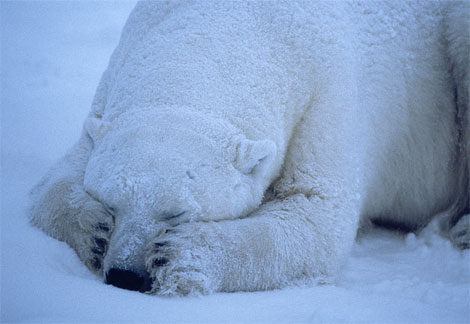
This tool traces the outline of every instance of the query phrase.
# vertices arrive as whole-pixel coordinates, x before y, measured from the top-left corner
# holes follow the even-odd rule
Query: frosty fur
[[[115,267],[151,277],[153,284],[150,292],[165,295],[272,289],[307,280],[330,282],[346,260],[359,227],[365,229],[374,221],[397,224],[418,231],[436,216],[444,233],[459,247],[469,246],[469,111],[468,107],[469,15],[468,2],[381,3],[311,2],[145,2],[139,3],[130,16],[100,84],[80,140],[33,190],[32,223],[54,237],[67,242],[90,269],[100,275]]]

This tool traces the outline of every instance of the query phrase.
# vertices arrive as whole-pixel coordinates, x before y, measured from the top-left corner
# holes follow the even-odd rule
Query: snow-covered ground
[[[349,262],[336,285],[290,288],[278,291],[220,294],[204,297],[163,298],[119,289],[105,284],[86,269],[67,245],[52,239],[28,224],[25,211],[27,207],[27,192],[53,162],[77,139],[100,77],[118,40],[121,28],[134,3],[130,2],[1,2],[1,137],[1,322],[269,322],[470,322],[470,251],[457,251],[445,240],[430,231],[417,237],[411,234],[405,237],[396,234],[378,231],[366,236],[356,244]]]

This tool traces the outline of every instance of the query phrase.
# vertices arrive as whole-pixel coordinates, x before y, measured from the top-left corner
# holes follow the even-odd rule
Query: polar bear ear
[[[254,175],[258,176],[264,174],[274,160],[277,150],[275,143],[269,140],[252,141],[250,140],[244,139],[236,146],[236,158],[234,164],[235,167],[241,172],[248,175]]]
[[[85,122],[84,127],[87,132],[93,141],[96,142],[103,138],[110,126],[110,123],[108,122],[103,121],[99,118],[93,117],[89,117]]]

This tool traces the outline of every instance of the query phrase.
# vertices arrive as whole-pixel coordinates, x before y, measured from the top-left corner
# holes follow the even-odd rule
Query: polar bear
[[[91,271],[104,276],[105,282],[122,288],[163,295],[265,290],[305,281],[332,282],[346,260],[359,228],[364,230],[373,224],[416,232],[437,216],[443,233],[458,247],[469,247],[469,137],[468,122],[469,2],[301,2],[294,1],[262,2],[140,2],[129,17],[119,43],[102,78],[79,141],[32,191],[31,222],[52,236],[69,244]]]

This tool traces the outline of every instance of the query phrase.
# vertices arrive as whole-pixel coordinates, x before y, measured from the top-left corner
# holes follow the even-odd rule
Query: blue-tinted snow
[[[372,233],[356,244],[348,264],[336,285],[285,289],[280,291],[222,294],[196,298],[164,298],[126,291],[104,284],[86,269],[67,245],[52,239],[28,225],[25,213],[27,192],[47,169],[78,137],[100,77],[119,38],[120,31],[134,2],[1,2],[1,144],[1,309],[1,322],[268,322],[470,322],[470,252],[456,250],[429,229],[428,233],[418,237],[411,235],[405,237],[384,232]]]

